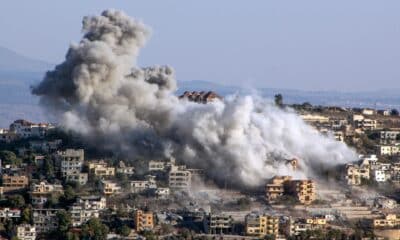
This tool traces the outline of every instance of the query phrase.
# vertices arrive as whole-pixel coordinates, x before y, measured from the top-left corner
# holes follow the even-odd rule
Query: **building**
[[[118,184],[111,181],[102,180],[102,190],[105,195],[112,195],[121,193],[121,188]]]
[[[384,144],[382,145],[389,144],[395,144],[400,136],[400,131],[380,131],[380,144]]]
[[[34,225],[37,233],[46,233],[57,229],[58,225],[58,220],[57,213],[63,209],[33,209],[33,211],[32,216]]]
[[[266,184],[266,199],[268,203],[274,203],[279,197],[283,196],[285,191],[284,187],[284,183],[292,180],[292,177],[288,176],[274,176],[276,177],[272,178],[268,184]]]
[[[383,170],[374,170],[373,173],[374,180],[379,183],[380,182],[386,182],[387,178],[386,176],[386,172]]]
[[[153,171],[164,171],[166,168],[166,162],[162,161],[156,161],[152,160],[148,162],[148,171],[152,172]]]
[[[252,213],[245,216],[245,231],[247,235],[254,236],[264,237],[266,235],[272,235],[277,236],[279,233],[279,217],[266,215],[261,215]]]
[[[8,192],[15,191],[23,190],[27,188],[29,184],[29,180],[27,176],[23,175],[22,176],[16,175],[3,175],[2,177],[2,181],[3,191],[4,193]]]
[[[48,198],[52,196],[52,194],[60,194],[60,196],[63,192],[63,186],[59,184],[50,184],[44,181],[43,181],[38,184],[35,183],[31,185],[31,194],[32,204],[35,205],[41,205],[47,202]]]
[[[57,152],[57,156],[61,162],[61,173],[63,177],[67,177],[67,176],[76,174],[81,172],[84,160],[84,150],[82,149],[66,149],[65,151],[61,151]]]
[[[369,165],[365,164],[359,164],[361,165],[355,164],[347,164],[346,167],[346,175],[345,177],[348,185],[361,185],[363,179],[368,180],[370,179],[370,169]]]
[[[158,187],[155,192],[157,197],[162,198],[167,198],[170,194],[170,189],[168,188],[162,188]]]
[[[376,111],[373,109],[367,108],[363,108],[361,113],[364,115],[372,115],[376,114]]]
[[[141,210],[136,210],[134,214],[134,219],[135,219],[134,223],[136,232],[140,232],[144,231],[151,230],[154,228],[154,224],[153,213],[151,212],[145,212]]]
[[[73,205],[72,205],[69,210],[71,217],[72,227],[76,227],[80,226],[88,221],[92,218],[99,218],[100,214],[100,213],[99,209],[92,208],[88,208],[84,205],[78,203]]]
[[[177,190],[184,190],[186,191],[190,189],[191,185],[191,172],[188,170],[180,168],[177,166],[172,166],[171,170],[169,173],[169,188]]]
[[[388,215],[376,218],[372,220],[372,227],[375,228],[393,228],[400,227],[400,218],[399,218],[394,214],[388,214]]]
[[[89,171],[95,175],[96,176],[103,177],[114,176],[115,174],[115,168],[113,167],[108,167],[106,163],[104,162],[99,162],[97,163],[89,163]]]
[[[10,132],[11,132],[15,133],[18,137],[22,138],[39,137],[43,137],[46,135],[47,131],[54,128],[55,127],[48,123],[34,123],[24,120],[20,119],[15,121],[10,125]]]
[[[155,182],[155,177],[150,175],[146,175],[146,180],[140,180],[132,181],[130,182],[131,190],[132,193],[140,193],[146,191],[150,189],[156,189],[157,187],[156,180]]]
[[[102,210],[106,209],[107,204],[106,203],[106,198],[104,197],[99,196],[95,196],[91,195],[93,196],[82,196],[78,197],[77,202],[78,204],[83,205],[86,209],[90,208],[93,209],[97,209]]]
[[[210,213],[209,215],[204,218],[204,228],[206,233],[211,234],[228,234],[233,232],[233,223],[234,221],[232,217],[225,214],[214,214]]]
[[[35,240],[37,235],[36,232],[36,228],[33,226],[29,224],[21,224],[17,226],[16,231],[16,237],[20,240]]]
[[[294,181],[289,181],[285,183],[285,192],[293,196],[301,203],[307,205],[311,204],[316,198],[316,186],[314,181],[310,180],[292,180]]]
[[[391,156],[398,155],[400,151],[399,146],[395,145],[379,145],[377,146],[376,146],[378,154],[382,156]]]
[[[303,232],[312,231],[318,229],[324,229],[327,223],[326,219],[323,217],[301,218],[295,218],[289,217],[286,221],[286,222],[282,224],[284,234],[288,236],[297,236],[301,234]]]
[[[329,117],[324,116],[320,115],[316,115],[309,114],[305,115],[300,115],[300,116],[305,122],[310,124],[323,123],[329,123],[330,120]]]
[[[21,210],[19,209],[1,208],[0,209],[0,220],[3,221],[9,219],[19,219],[21,216]]]

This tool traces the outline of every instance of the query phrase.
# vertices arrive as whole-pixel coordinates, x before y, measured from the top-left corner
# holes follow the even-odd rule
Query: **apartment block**
[[[292,179],[292,177],[288,176],[274,176],[276,177],[272,178],[268,184],[266,184],[266,199],[268,203],[274,203],[279,197],[283,196],[285,191],[284,184],[285,182],[293,180]]]
[[[89,163],[89,171],[95,175],[96,176],[102,177],[113,176],[115,175],[115,168],[113,167],[108,167],[106,163],[104,162],[99,162],[97,163]]]
[[[359,185],[362,183],[362,179],[366,179],[366,180],[370,179],[370,169],[369,165],[363,164],[358,165],[356,164],[347,164],[346,167],[346,175],[345,177],[348,185]]]
[[[32,216],[34,225],[37,233],[44,233],[49,232],[55,230],[58,226],[58,222],[57,213],[63,209],[33,209],[33,213]]]
[[[23,175],[22,176],[16,175],[3,175],[2,177],[2,181],[3,191],[4,193],[12,191],[16,191],[25,189],[27,188],[29,184],[29,180],[27,176]]]
[[[66,178],[67,176],[76,175],[76,174],[81,172],[84,160],[84,150],[82,149],[66,149],[65,151],[61,151],[57,152],[57,156],[61,162],[61,172],[62,176]]]
[[[379,145],[377,146],[376,146],[378,154],[382,156],[393,156],[399,154],[400,150],[400,147],[396,145]]]
[[[37,235],[35,226],[33,226],[29,224],[21,224],[16,227],[16,237],[20,240],[35,240]]]
[[[171,170],[169,173],[169,186],[171,189],[180,190],[189,190],[191,185],[191,172],[188,170],[180,168],[177,166],[172,166]]]
[[[316,198],[316,186],[314,181],[310,180],[292,180],[294,181],[289,181],[284,184],[288,184],[285,186],[287,194],[290,194],[295,197],[301,203],[307,205],[311,204]]]
[[[388,215],[373,219],[372,222],[373,229],[374,228],[391,228],[400,227],[400,218],[396,216],[398,215],[392,214],[388,214]]]
[[[245,230],[247,235],[254,236],[264,237],[266,235],[272,235],[277,236],[279,232],[279,217],[267,215],[261,215],[252,213],[245,216]]]
[[[121,192],[121,188],[118,184],[111,181],[107,181],[103,180],[102,183],[102,190],[105,195],[110,195],[119,194]]]
[[[136,210],[134,216],[135,221],[134,222],[136,232],[140,232],[148,230],[152,230],[154,227],[153,213],[151,212],[145,212],[141,210]]]
[[[4,208],[0,208],[0,220],[3,221],[9,219],[19,219],[21,216],[21,210],[19,209]]]
[[[232,233],[233,229],[233,219],[231,216],[224,214],[210,214],[204,218],[204,226],[205,232],[209,233],[210,234],[227,234]]]

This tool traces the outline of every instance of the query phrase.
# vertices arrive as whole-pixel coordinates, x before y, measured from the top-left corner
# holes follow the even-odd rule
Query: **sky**
[[[375,1],[363,0],[342,0],[328,1],[312,0],[292,1],[280,0],[272,1],[260,0],[244,1],[220,0],[184,1],[170,0],[122,1],[76,0],[62,1],[46,0],[30,1],[10,0],[1,2],[0,27],[0,45],[32,58],[44,60],[51,63],[59,63],[63,60],[69,44],[78,42],[81,37],[81,18],[86,15],[99,15],[103,10],[111,8],[122,10],[131,16],[141,20],[152,28],[152,36],[139,58],[139,65],[167,64],[175,68],[178,80],[204,80],[222,84],[256,88],[261,87],[298,89],[305,90],[334,90],[341,91],[387,89],[400,88],[400,0]]]

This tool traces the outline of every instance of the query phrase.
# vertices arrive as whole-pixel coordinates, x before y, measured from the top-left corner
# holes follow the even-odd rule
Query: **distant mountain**
[[[40,81],[43,77],[46,71],[52,68],[55,65],[42,61],[26,57],[4,47],[0,47],[0,127],[6,127],[9,123],[17,118],[28,118],[32,120],[43,120],[44,118],[43,114],[37,103],[38,99],[30,94],[30,86]]]

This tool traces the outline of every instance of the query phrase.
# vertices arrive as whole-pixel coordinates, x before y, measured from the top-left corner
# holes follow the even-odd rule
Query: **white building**
[[[44,233],[49,232],[55,230],[58,226],[58,222],[57,213],[63,209],[33,209],[33,222],[37,233]]]
[[[399,137],[400,131],[380,131],[380,144],[394,144],[398,141],[397,140],[398,135]]]
[[[391,156],[396,155],[398,154],[400,150],[399,151],[399,146],[393,145],[381,145],[377,146],[378,155],[385,156]]]
[[[11,219],[17,219],[21,217],[21,210],[18,209],[2,208],[0,210],[0,220]]]
[[[189,190],[191,186],[191,172],[185,169],[183,169],[178,166],[172,166],[171,170],[169,173],[169,187],[172,189]]]
[[[28,121],[20,119],[15,121],[10,125],[10,132],[11,132],[15,133],[18,137],[22,138],[37,137],[43,137],[46,135],[47,131],[54,128],[55,127],[50,124],[46,123],[32,123]]]
[[[22,225],[18,225],[16,231],[16,235],[19,240],[35,240],[36,238],[36,228],[33,226],[29,224],[20,224]]]
[[[373,171],[374,179],[377,182],[385,182],[387,180],[385,171],[381,170],[375,170]]]

